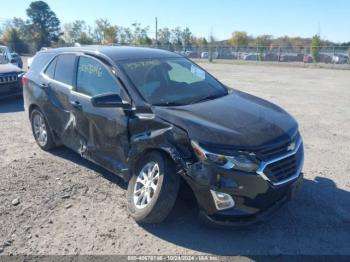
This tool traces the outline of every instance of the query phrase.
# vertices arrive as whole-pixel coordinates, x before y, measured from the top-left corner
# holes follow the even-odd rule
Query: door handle
[[[79,110],[82,110],[82,106],[80,102],[78,101],[72,101],[70,102],[73,107]]]
[[[42,83],[38,86],[43,89],[51,86],[50,85],[49,83],[48,83]]]

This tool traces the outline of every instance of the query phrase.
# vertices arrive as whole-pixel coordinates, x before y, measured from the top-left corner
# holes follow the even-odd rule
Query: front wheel
[[[128,208],[130,214],[138,223],[160,223],[166,218],[172,209],[175,203],[179,189],[180,179],[179,175],[176,172],[173,162],[164,155],[157,152],[151,152],[141,159],[136,168],[136,172],[129,182],[127,194]]]

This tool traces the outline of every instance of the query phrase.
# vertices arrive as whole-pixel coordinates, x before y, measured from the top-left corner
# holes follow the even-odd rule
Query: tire
[[[39,109],[34,109],[31,113],[31,118],[30,116],[32,130],[35,140],[39,147],[44,150],[47,151],[56,147],[52,133],[45,116],[44,115]],[[46,139],[41,139],[44,137],[39,134],[43,135],[45,131],[46,135]],[[41,131],[38,131],[38,127]],[[40,127],[37,126],[40,124]],[[38,133],[38,132],[42,132],[43,133]]]
[[[165,219],[173,208],[177,197],[180,183],[180,178],[178,174],[176,174],[176,169],[174,163],[166,156],[158,152],[150,152],[143,157],[138,163],[135,170],[135,173],[132,177],[129,182],[127,193],[127,198],[128,210],[131,216],[139,223],[151,224],[152,223],[160,223]],[[155,168],[154,177],[155,180],[149,179],[149,174],[146,179],[152,186],[145,186],[140,182],[145,175],[142,175],[142,171],[146,171]],[[142,205],[142,200],[145,196],[141,197],[142,191],[142,185],[144,189],[144,195],[149,193],[150,200],[146,197],[147,204]],[[137,197],[134,193],[141,190]],[[156,189],[152,188],[156,183]],[[158,169],[154,166],[158,165]],[[158,172],[158,180],[156,177]]]

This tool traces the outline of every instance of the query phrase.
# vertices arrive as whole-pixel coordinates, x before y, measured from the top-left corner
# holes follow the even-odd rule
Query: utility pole
[[[158,20],[156,16],[155,21],[155,30],[157,31],[155,31],[156,45],[158,45]]]

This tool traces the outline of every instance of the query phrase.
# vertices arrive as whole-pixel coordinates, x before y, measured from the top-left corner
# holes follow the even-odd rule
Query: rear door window
[[[38,53],[33,59],[33,61],[30,67],[29,72],[33,74],[39,74],[54,56],[56,54],[50,53]]]
[[[55,58],[49,65],[45,71],[45,73],[49,78],[54,79],[56,64],[57,59]]]
[[[76,56],[73,54],[64,54],[57,57],[56,66],[54,77],[54,79],[62,83],[72,86],[73,84],[74,69]]]
[[[77,77],[77,92],[90,96],[93,96],[108,93],[120,94],[120,86],[109,70],[100,62],[94,59],[87,57],[82,56],[79,59]]]

